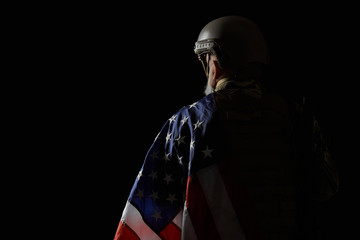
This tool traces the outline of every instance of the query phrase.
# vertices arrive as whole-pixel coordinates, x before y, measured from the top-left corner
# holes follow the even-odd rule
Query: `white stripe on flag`
[[[129,202],[127,202],[122,216],[121,221],[128,225],[139,237],[140,239],[153,240],[161,240],[159,236],[151,230],[143,220],[142,217],[136,208]]]
[[[179,227],[181,230],[182,228],[182,224],[183,210],[181,210],[173,220],[173,223]]]
[[[187,210],[186,203],[184,205],[183,215],[182,232],[181,236],[182,236],[181,240],[197,240],[196,234],[194,229],[189,215]]]
[[[219,234],[223,240],[231,240],[236,239],[240,240],[245,239],[242,228],[234,210],[226,190],[225,185],[222,178],[217,165],[215,164],[200,170],[197,174],[203,191],[211,212],[213,216],[216,227]]]

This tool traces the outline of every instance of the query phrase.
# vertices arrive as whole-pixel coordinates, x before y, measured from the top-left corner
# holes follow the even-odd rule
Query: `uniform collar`
[[[216,86],[215,91],[223,90],[225,89],[227,84],[230,82],[230,78],[228,77],[226,77],[221,79],[217,82]]]

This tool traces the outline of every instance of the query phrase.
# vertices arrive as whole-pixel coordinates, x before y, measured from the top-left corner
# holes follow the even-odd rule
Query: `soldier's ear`
[[[214,77],[217,82],[219,79],[223,74],[223,70],[224,69],[220,68],[219,63],[217,60],[213,60],[214,68]]]

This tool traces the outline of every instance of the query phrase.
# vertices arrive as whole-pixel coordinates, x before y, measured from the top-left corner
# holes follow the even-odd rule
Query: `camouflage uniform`
[[[338,192],[339,186],[337,170],[317,121],[315,117],[307,113],[307,109],[301,104],[296,104],[275,93],[266,90],[259,82],[254,80],[240,81],[233,81],[229,79],[224,79],[219,82],[215,91],[215,100],[227,133],[227,142],[232,150],[236,163],[237,170],[241,179],[241,183],[232,187],[239,188],[238,193],[234,198],[243,201],[244,194],[241,185],[248,195],[247,209],[252,209],[255,218],[244,222],[253,222],[253,226],[258,225],[248,232],[247,236],[259,236],[253,239],[315,239],[318,234],[316,208],[318,202],[328,200]]]

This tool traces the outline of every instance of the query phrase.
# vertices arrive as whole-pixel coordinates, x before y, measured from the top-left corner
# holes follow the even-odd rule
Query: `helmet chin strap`
[[[209,65],[207,59],[208,59],[207,56],[209,53],[204,53],[206,54],[204,60],[199,53],[198,58],[202,64],[206,77],[208,78],[209,74]],[[209,58],[210,60],[210,57]]]
[[[205,71],[205,73],[207,78],[209,78],[209,68],[210,70],[209,65],[208,63]]]

